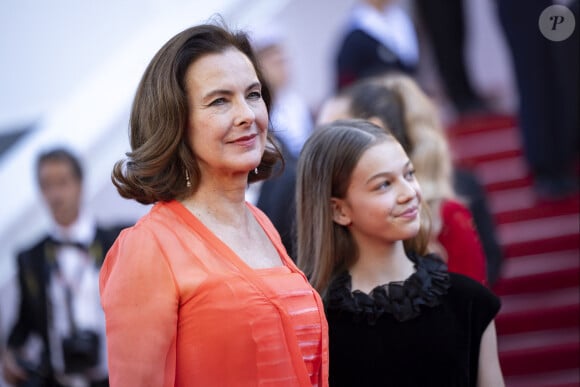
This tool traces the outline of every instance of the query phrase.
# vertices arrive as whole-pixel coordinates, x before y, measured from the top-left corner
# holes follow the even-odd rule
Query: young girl
[[[412,163],[400,144],[382,128],[364,120],[340,120],[317,129],[306,143],[298,162],[297,200],[298,262],[324,299],[329,329],[330,367],[330,386],[481,386],[498,387],[504,384],[498,359],[495,326],[493,320],[500,307],[499,299],[484,286],[465,276],[448,272],[446,266],[438,256],[427,253],[428,231],[422,227],[423,205],[420,188],[415,178]]]
[[[428,205],[431,217],[431,236],[429,246],[430,250],[437,253],[447,264],[449,271],[466,275],[486,285],[486,253],[494,269],[492,279],[496,278],[499,247],[493,236],[493,221],[481,204],[479,195],[472,195],[470,188],[468,196],[464,196],[465,191],[463,181],[454,178],[465,174],[458,175],[452,164],[451,153],[435,108],[428,97],[410,77],[400,74],[388,74],[383,76],[361,80],[326,102],[318,118],[318,123],[326,123],[338,118],[359,118],[368,120],[390,131],[401,144],[416,168],[416,176],[422,188],[424,202]]]

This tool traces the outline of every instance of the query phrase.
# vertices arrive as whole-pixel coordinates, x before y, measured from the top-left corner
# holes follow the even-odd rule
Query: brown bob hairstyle
[[[188,120],[188,103],[185,85],[185,74],[190,65],[205,55],[219,53],[231,48],[235,48],[247,56],[253,65],[258,78],[262,85],[262,95],[268,111],[270,110],[271,96],[261,72],[254,54],[247,34],[243,32],[231,32],[225,27],[214,24],[202,24],[187,29],[174,36],[157,52],[147,67],[138,87],[133,103],[130,119],[129,132],[131,151],[126,153],[126,158],[119,161],[114,165],[112,176],[113,183],[122,197],[132,199],[144,204],[185,198],[197,190],[200,179],[200,169],[195,155],[189,146],[187,130]],[[283,162],[282,155],[269,129],[265,152],[259,165],[257,174],[252,173],[248,174],[248,183],[265,179],[269,177],[278,161]],[[191,187],[186,186],[186,174],[190,175]]]

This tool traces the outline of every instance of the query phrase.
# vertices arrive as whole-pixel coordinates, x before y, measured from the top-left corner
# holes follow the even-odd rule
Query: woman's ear
[[[386,130],[387,126],[383,121],[383,120],[376,116],[373,116],[369,118],[366,120]]]
[[[336,223],[343,226],[347,226],[352,223],[351,219],[346,208],[346,203],[341,199],[335,198],[331,198],[331,208],[333,220]]]

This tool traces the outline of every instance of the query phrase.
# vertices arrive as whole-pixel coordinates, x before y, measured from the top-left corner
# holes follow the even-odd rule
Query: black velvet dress
[[[446,265],[434,256],[417,257],[411,256],[417,271],[404,282],[378,286],[369,294],[358,291],[351,292],[351,278],[347,271],[333,279],[325,298],[326,312],[329,327],[330,387],[344,386],[437,387],[476,386],[480,343],[483,332],[501,308],[499,298],[478,282],[459,274],[448,273]]]

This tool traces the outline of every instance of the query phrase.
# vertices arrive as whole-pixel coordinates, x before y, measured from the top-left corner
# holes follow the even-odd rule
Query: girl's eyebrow
[[[381,172],[374,175],[369,178],[366,182],[367,184],[371,182],[373,180],[380,177],[389,176],[393,174],[393,172],[387,171],[383,172]],[[403,167],[403,169],[406,169],[410,167],[411,165],[411,160],[408,160]]]

